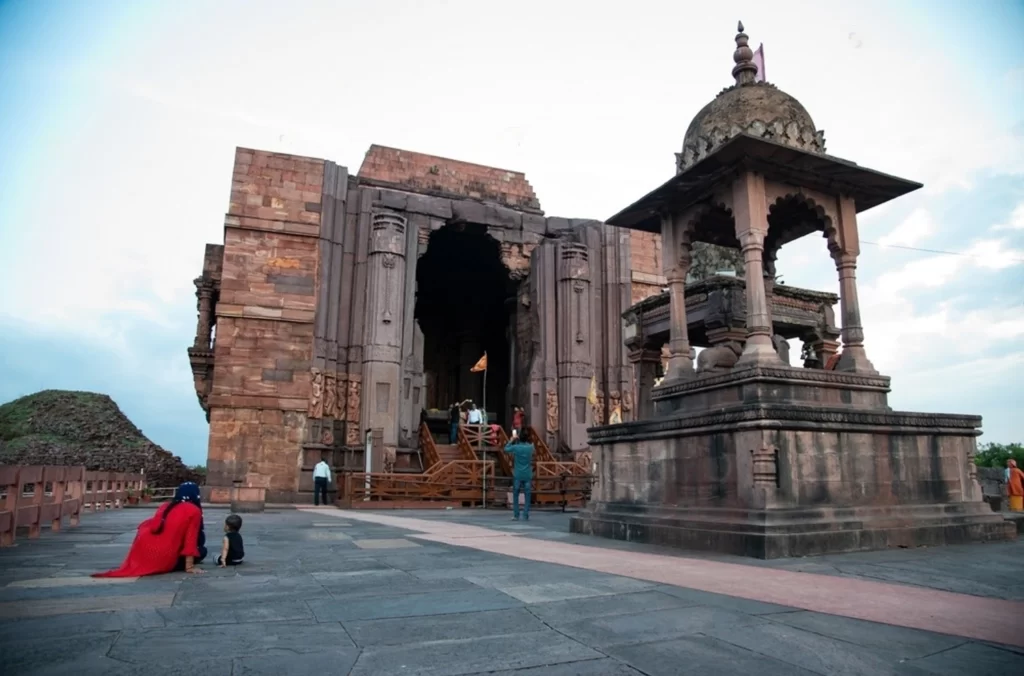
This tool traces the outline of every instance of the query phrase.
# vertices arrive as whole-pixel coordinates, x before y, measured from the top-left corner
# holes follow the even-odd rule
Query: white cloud
[[[911,214],[892,231],[879,239],[878,243],[883,246],[915,246],[935,232],[935,225],[929,212],[922,207],[914,210]]]
[[[993,231],[1008,231],[1024,230],[1024,202],[1016,206],[1005,223],[996,224],[990,229]]]

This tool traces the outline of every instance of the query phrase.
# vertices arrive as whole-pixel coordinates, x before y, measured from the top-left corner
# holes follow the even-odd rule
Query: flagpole
[[[487,413],[486,406],[487,401],[486,396],[487,398],[486,386],[487,388],[487,374],[489,365],[487,361],[487,353],[485,350],[484,355],[485,366],[483,374],[483,395],[482,399],[483,407],[483,413],[486,418]]]

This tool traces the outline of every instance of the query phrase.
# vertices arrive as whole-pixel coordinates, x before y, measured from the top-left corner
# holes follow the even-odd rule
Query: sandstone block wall
[[[211,411],[208,468],[208,484],[224,486],[239,478],[274,491],[295,491],[309,397],[323,167],[322,160],[238,148],[236,152],[230,204],[225,221],[223,268],[216,318],[215,364],[210,402]]]
[[[634,304],[650,296],[660,294],[666,283],[662,268],[661,234],[644,232],[634,230],[630,232],[631,268],[631,299]]]

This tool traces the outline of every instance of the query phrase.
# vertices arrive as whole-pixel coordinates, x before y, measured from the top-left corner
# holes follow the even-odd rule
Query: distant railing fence
[[[0,466],[0,547],[13,546],[19,528],[27,529],[27,534],[30,539],[39,537],[43,526],[47,524],[52,532],[60,532],[65,516],[71,528],[77,526],[83,510],[94,511],[123,507],[130,494],[138,495],[146,488],[144,475],[101,471],[88,471],[82,467],[25,466]]]

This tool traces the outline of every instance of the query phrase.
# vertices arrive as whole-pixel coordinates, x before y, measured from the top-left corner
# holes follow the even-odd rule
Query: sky
[[[0,0],[0,402],[49,387],[107,392],[148,436],[190,463],[205,464],[208,426],[197,402],[185,350],[195,335],[196,303],[192,281],[200,272],[205,242],[222,242],[235,146],[329,158],[356,171],[371,142],[525,172],[549,216],[606,219],[671,176],[689,119],[729,83],[736,22],[741,18],[754,46],[764,43],[767,79],[800,100],[826,135],[828,153],[925,184],[923,190],[859,215],[863,245],[857,273],[868,354],[878,370],[892,377],[890,403],[894,409],[982,414],[985,441],[1024,442],[1024,155],[1024,2],[988,0],[968,6],[953,2],[611,2],[307,1],[222,0],[211,2]],[[782,248],[776,268],[789,285],[838,291],[837,277],[823,240],[815,235]]]

